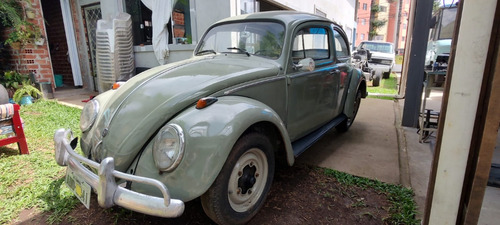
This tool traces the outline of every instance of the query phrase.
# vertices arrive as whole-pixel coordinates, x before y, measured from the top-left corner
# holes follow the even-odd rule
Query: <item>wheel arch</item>
[[[263,133],[267,137],[268,137],[270,141],[274,148],[275,158],[277,165],[283,165],[288,164],[286,165],[292,166],[294,162],[288,159],[288,155],[290,154],[293,156],[293,152],[287,152],[286,148],[285,139],[282,135],[278,127],[274,124],[268,121],[262,121],[256,123],[252,125],[242,134],[240,138],[247,134],[252,132]]]
[[[347,94],[345,103],[343,111],[344,114],[349,117],[352,116],[353,109],[354,105],[354,100],[356,96],[358,90],[361,90],[362,96],[362,98],[366,98],[368,95],[366,81],[363,74],[362,73],[359,69],[355,69],[354,71],[353,69],[353,74],[350,81],[348,93]]]
[[[184,155],[178,167],[170,173],[159,173],[153,162],[152,154],[153,148],[151,142],[146,148],[139,160],[134,161],[130,168],[136,167],[136,175],[154,178],[162,182],[167,186],[173,197],[186,201],[199,197],[209,188],[219,174],[233,147],[242,135],[253,131],[266,133],[278,151],[275,158],[285,161],[292,166],[294,162],[293,150],[284,124],[276,112],[266,105],[258,101],[249,98],[237,96],[224,96],[218,98],[217,102],[201,110],[190,107],[186,109],[166,124],[177,124],[184,130],[185,140],[185,146]],[[152,189],[140,184],[133,184],[131,189],[148,194],[159,194]]]

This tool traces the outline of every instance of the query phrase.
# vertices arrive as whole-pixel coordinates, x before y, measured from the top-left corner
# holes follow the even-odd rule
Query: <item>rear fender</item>
[[[135,168],[137,163],[136,175],[154,178],[165,184],[168,188],[173,198],[189,201],[202,195],[210,187],[222,168],[233,146],[245,131],[254,124],[261,122],[271,122],[279,131],[285,148],[288,164],[292,165],[294,161],[293,152],[286,128],[277,114],[269,107],[258,101],[243,97],[233,96],[219,97],[217,102],[203,109],[199,110],[194,107],[189,107],[167,123],[180,125],[184,132],[185,142],[184,155],[181,162],[177,168],[171,172],[159,172],[154,163],[152,153],[153,148],[151,142],[146,148],[140,157],[139,163],[135,160],[128,171]],[[161,195],[156,190],[145,185],[133,183],[132,190],[155,195]]]
[[[353,74],[350,81],[347,95],[343,112],[346,116],[351,117],[353,113],[354,101],[356,97],[357,90],[361,90],[362,96],[364,98],[368,95],[366,86],[366,82],[365,77],[364,77],[362,72],[358,69],[353,69]]]

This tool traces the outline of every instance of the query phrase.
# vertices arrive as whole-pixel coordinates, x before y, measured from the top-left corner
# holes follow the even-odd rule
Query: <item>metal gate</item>
[[[90,49],[89,48],[89,52],[91,59],[91,64],[92,76],[96,79],[97,72],[96,61],[96,37],[97,21],[101,19],[102,17],[100,4],[94,4],[96,5],[84,6],[83,5],[82,9],[84,17],[86,31],[87,41],[87,45]],[[95,82],[94,83],[94,89],[96,89]]]

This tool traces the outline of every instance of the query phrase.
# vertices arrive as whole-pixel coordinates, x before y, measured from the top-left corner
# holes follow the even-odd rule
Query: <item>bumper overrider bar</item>
[[[114,170],[114,159],[111,157],[105,158],[100,164],[94,161],[88,159],[76,153],[69,143],[72,138],[72,130],[60,129],[54,133],[55,151],[55,159],[60,166],[67,166],[76,174],[89,184],[93,189],[97,191],[99,205],[104,208],[108,208],[117,205],[138,212],[154,216],[170,218],[180,216],[184,210],[184,205],[183,201],[176,199],[171,199],[168,189],[164,184],[157,180],[133,175]],[[129,190],[116,184],[116,178],[128,181],[137,182],[154,186],[161,191],[163,198],[147,195]],[[98,174],[96,175],[82,164],[85,164],[97,170]]]

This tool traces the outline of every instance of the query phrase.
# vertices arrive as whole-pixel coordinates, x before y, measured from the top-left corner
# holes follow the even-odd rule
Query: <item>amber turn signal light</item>
[[[199,99],[196,104],[196,109],[201,109],[205,108],[214,103],[218,100],[217,98],[213,97],[204,97],[206,98]]]
[[[126,82],[117,82],[112,85],[112,89],[115,90],[119,88],[119,87],[125,83]]]

